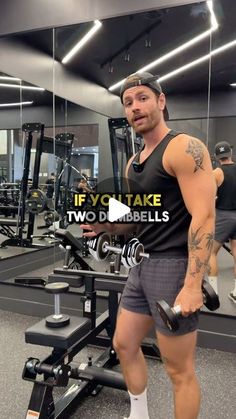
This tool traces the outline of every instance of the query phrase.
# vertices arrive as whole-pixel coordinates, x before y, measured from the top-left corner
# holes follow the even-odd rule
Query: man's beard
[[[139,134],[143,135],[151,131],[159,124],[160,120],[160,118],[156,118],[154,119],[148,120],[146,121],[148,122],[143,125],[139,126],[135,126],[135,123],[133,123],[131,124],[135,132]]]

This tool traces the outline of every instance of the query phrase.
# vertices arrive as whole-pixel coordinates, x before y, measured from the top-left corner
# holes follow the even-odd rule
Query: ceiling
[[[210,12],[204,1],[199,3],[102,20],[102,26],[86,46],[82,49],[65,65],[68,70],[73,73],[106,88],[147,64],[177,47],[210,28]],[[163,89],[168,95],[202,92],[208,92],[209,82],[211,91],[233,89],[228,84],[236,81],[236,46],[215,56],[201,64],[169,79],[162,83]],[[214,10],[219,26],[217,30],[213,32],[212,38],[207,38],[150,70],[153,74],[157,74],[161,77],[169,72],[186,64],[233,40],[236,39],[236,0],[214,0]],[[92,27],[92,22],[66,27],[30,32],[13,36],[34,48],[47,54],[60,62],[64,56],[74,45]],[[22,100],[34,100],[35,104],[39,105],[52,103],[52,95],[48,92],[28,92],[22,91]],[[1,102],[19,101],[21,94],[13,89],[0,88]],[[113,93],[118,94],[119,88]]]

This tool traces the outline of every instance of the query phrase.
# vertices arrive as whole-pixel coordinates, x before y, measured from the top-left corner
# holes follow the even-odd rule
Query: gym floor
[[[42,360],[51,353],[49,348],[24,343],[24,331],[39,320],[38,318],[18,314],[0,310],[0,335],[2,336],[1,345],[0,368],[1,372],[0,379],[1,394],[0,403],[0,419],[22,419],[26,412],[33,387],[32,383],[22,380],[21,376],[25,362],[29,356],[37,357]],[[235,398],[235,381],[236,371],[235,354],[207,349],[197,348],[197,372],[202,390],[202,404],[199,419],[232,419],[235,414],[236,405]],[[73,419],[85,418],[102,419],[120,419],[129,414],[129,400],[126,392],[104,387],[96,397],[88,396],[69,417]],[[150,414],[150,419],[173,419],[173,401],[170,381],[167,377],[162,364],[158,360],[147,359],[149,376],[148,395]],[[74,360],[78,362],[86,362],[88,354],[94,353],[94,359],[101,350],[86,347]],[[59,389],[54,392],[58,398]]]

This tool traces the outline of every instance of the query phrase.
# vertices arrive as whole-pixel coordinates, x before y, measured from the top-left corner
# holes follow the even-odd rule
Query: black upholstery
[[[17,219],[1,218],[0,219],[0,225],[16,226],[19,224],[19,220]],[[24,222],[24,225],[29,223]]]
[[[71,245],[72,250],[77,251],[82,251],[83,249],[82,243],[77,239],[68,231],[64,229],[58,229],[55,231],[55,235],[56,237],[65,241],[65,244],[67,244]]]
[[[80,317],[70,316],[70,324],[64,327],[58,328],[50,328],[45,325],[45,318],[32,326],[25,331],[25,339],[26,343],[29,343],[44,346],[55,347],[64,349],[68,349],[70,347],[80,339],[87,333],[88,333],[91,327],[91,323],[89,319],[87,319]]]

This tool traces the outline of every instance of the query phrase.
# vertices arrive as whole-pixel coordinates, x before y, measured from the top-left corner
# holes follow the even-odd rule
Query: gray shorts
[[[216,209],[216,213],[215,232],[215,240],[222,244],[228,241],[229,239],[236,240],[236,210],[233,211],[229,211]]]
[[[194,313],[187,317],[179,319],[179,329],[175,332],[170,331],[164,323],[159,314],[156,307],[156,301],[163,299],[172,307],[177,295],[183,286],[187,265],[187,257],[183,256],[167,256],[157,257],[155,256],[148,259],[143,259],[142,263],[131,269],[126,285],[123,292],[120,305],[125,309],[132,312],[149,315],[154,319],[156,330],[165,335],[183,335],[198,329],[198,313]]]

